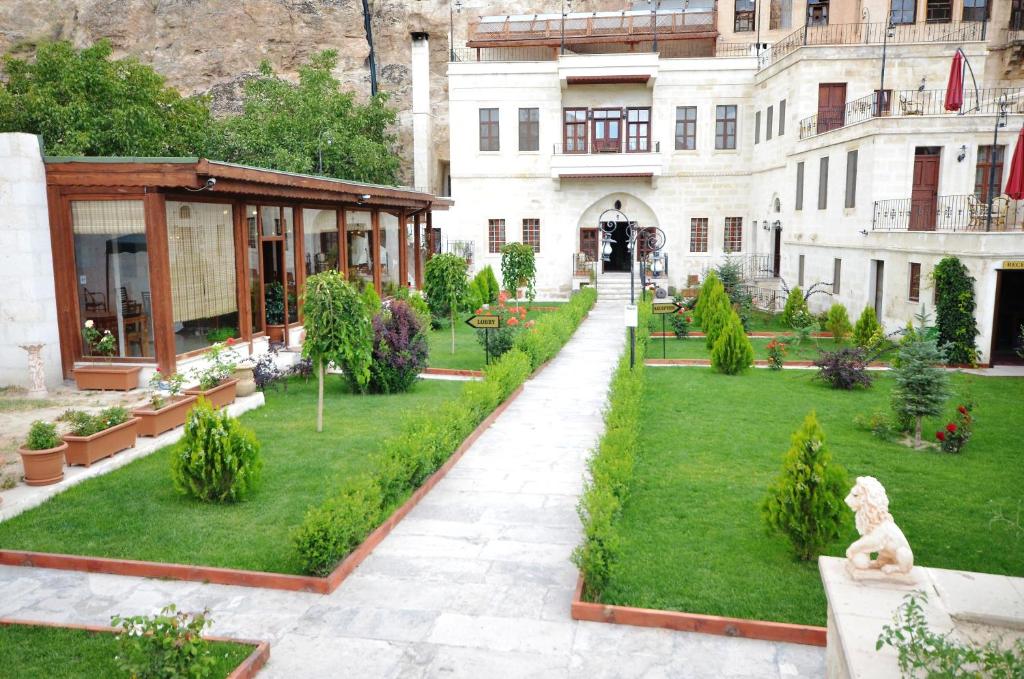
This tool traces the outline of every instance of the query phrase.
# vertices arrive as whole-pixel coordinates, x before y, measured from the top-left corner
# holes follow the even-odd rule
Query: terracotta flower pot
[[[64,439],[68,445],[66,454],[67,464],[71,465],[75,464],[89,466],[94,462],[134,446],[137,438],[139,418],[134,417],[123,423],[88,436],[64,435]]]
[[[237,367],[234,372],[234,376],[238,381],[236,388],[236,396],[243,397],[251,395],[257,390],[253,372],[253,367],[249,366]]]
[[[65,453],[69,447],[66,442],[54,448],[39,450],[30,450],[23,448],[18,449],[24,468],[24,478],[26,485],[37,486],[49,485],[61,481],[64,476],[63,469],[65,461]]]
[[[234,402],[237,394],[236,392],[238,380],[230,377],[219,385],[208,390],[203,390],[198,388],[186,390],[184,394],[194,396],[202,396],[209,400],[215,408],[220,408]]]
[[[138,435],[150,437],[164,433],[184,424],[188,413],[198,396],[179,396],[167,405],[157,410],[149,408],[134,410],[132,414],[139,419]]]
[[[73,370],[77,388],[81,390],[116,390],[127,391],[138,387],[140,366],[114,365],[91,365],[77,368]]]
[[[273,325],[269,324],[265,327],[270,341],[277,342],[285,342],[286,325]]]

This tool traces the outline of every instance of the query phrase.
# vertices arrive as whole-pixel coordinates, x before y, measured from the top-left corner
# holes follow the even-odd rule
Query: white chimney
[[[431,176],[432,160],[431,145],[433,120],[430,104],[430,80],[429,35],[424,32],[412,32],[411,57],[413,134],[413,159],[414,187],[435,192]]]

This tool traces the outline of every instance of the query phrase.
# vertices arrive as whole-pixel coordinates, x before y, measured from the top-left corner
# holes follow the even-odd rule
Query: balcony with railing
[[[556,179],[600,177],[656,177],[661,175],[663,163],[659,142],[643,138],[629,138],[620,140],[616,139],[596,140],[570,140],[568,144],[561,143],[553,144],[551,162],[551,176]]]
[[[939,196],[921,199],[912,198],[875,201],[872,225],[872,231],[919,232],[1024,232],[1024,201],[1014,201],[1005,196],[993,197],[991,212],[986,200],[972,194]]]
[[[999,114],[1001,102],[1006,101],[1010,113],[1024,113],[1024,88],[993,88],[979,90],[967,89],[964,93],[963,113],[946,111],[944,107],[946,90],[887,90],[884,97],[877,92],[846,103],[844,107],[824,108],[817,114],[801,119],[799,137],[804,139],[830,131],[875,118],[915,116],[950,116],[980,114]]]

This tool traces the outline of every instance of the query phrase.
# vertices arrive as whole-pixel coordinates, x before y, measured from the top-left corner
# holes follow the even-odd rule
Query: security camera
[[[212,177],[207,179],[206,183],[204,188],[208,190],[213,188],[216,185],[217,179]]]
[[[360,201],[364,202],[368,201],[371,197],[370,194],[361,194],[359,197]]]

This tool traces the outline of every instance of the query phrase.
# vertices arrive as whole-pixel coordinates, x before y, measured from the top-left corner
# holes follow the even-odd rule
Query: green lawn
[[[484,348],[477,339],[476,330],[466,325],[465,320],[470,317],[467,313],[457,317],[456,326],[456,349],[454,355],[451,350],[451,330],[448,326],[428,332],[429,353],[428,366],[434,368],[469,370],[482,370],[485,365],[485,357]],[[564,302],[538,302],[532,306],[545,307],[560,307]],[[528,311],[527,319],[535,319],[547,312],[543,311]]]
[[[851,482],[858,475],[875,475],[888,490],[893,514],[909,540],[919,565],[1024,576],[1024,527],[1020,523],[1024,477],[1020,439],[1024,426],[1024,379],[954,376],[957,394],[971,393],[976,402],[976,431],[963,455],[915,451],[896,443],[885,443],[853,424],[856,414],[887,410],[892,378],[881,374],[871,389],[848,392],[833,391],[802,371],[752,371],[740,377],[723,376],[704,368],[648,368],[642,449],[633,489],[619,524],[625,537],[621,559],[602,598],[604,603],[817,625],[826,623],[826,602],[815,563],[797,563],[785,538],[766,534],[758,508],[769,482],[777,475],[792,432],[797,429],[808,411],[816,409],[834,458],[848,469]],[[827,553],[840,556],[857,534],[852,530]],[[928,421],[924,430],[930,437],[944,422]]]
[[[781,313],[772,313],[755,309],[750,316],[748,332],[790,332],[793,330],[783,323]],[[662,321],[659,315],[651,315],[650,330],[656,332],[662,332]],[[696,320],[691,325],[691,330],[696,332],[701,330],[700,325]],[[666,318],[666,331],[671,332],[672,328]],[[693,318],[693,311],[685,312]],[[816,324],[813,331],[817,332],[819,328]]]
[[[850,345],[846,343],[835,343],[831,338],[812,338],[798,345],[783,338],[787,345],[784,361],[813,361],[817,359],[820,351],[833,351]],[[699,358],[710,359],[710,351],[706,349],[705,339],[701,337],[691,337],[680,339],[669,337],[664,342],[666,358]],[[756,338],[750,338],[756,360],[764,360],[768,358],[766,346],[773,340],[769,338]],[[662,358],[663,339],[659,337],[653,337],[650,341],[647,358]]]
[[[89,679],[124,676],[114,660],[118,647],[114,634],[35,626],[0,626],[0,658],[4,667],[0,673],[7,679]],[[210,676],[216,678],[227,677],[253,650],[252,646],[223,642],[211,643],[217,662]]]
[[[233,505],[208,505],[175,493],[170,477],[170,447],[160,450],[121,469],[74,486],[39,507],[0,524],[0,547],[4,548],[159,561],[301,574],[290,538],[291,531],[300,524],[307,508],[318,504],[337,487],[339,479],[368,470],[381,441],[395,431],[404,411],[434,407],[440,402],[457,397],[464,385],[455,382],[420,380],[407,394],[354,396],[346,392],[340,377],[325,381],[325,432],[315,433],[316,381],[292,380],[287,391],[269,391],[266,406],[241,415],[241,422],[254,430],[262,446],[264,460],[263,485],[249,501]]]

